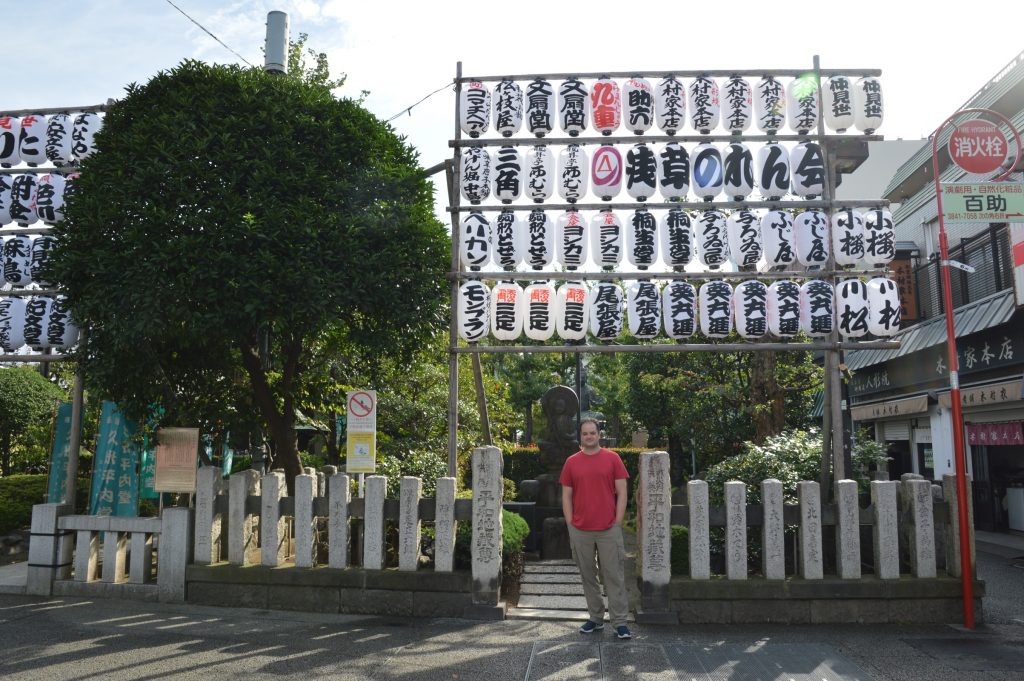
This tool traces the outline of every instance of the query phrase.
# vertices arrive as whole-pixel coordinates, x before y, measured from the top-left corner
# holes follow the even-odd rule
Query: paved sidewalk
[[[27,577],[27,562],[21,562],[0,566],[0,594],[24,594]]]

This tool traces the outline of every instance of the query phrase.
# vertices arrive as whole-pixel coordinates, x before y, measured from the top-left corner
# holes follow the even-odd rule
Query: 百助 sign
[[[1017,183],[985,183],[979,184],[941,183],[943,214],[944,220],[974,222],[1012,222],[1024,220],[1024,185]]]

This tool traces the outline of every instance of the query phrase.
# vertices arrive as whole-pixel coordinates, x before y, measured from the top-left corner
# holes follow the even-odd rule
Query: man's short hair
[[[584,424],[590,423],[594,424],[596,430],[600,433],[600,425],[597,419],[591,418],[586,418],[581,420],[579,426],[579,431],[582,432],[582,428]]]

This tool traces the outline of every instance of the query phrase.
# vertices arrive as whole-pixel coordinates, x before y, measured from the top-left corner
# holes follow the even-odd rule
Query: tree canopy
[[[13,472],[12,441],[16,436],[28,434],[32,426],[42,426],[53,412],[56,402],[64,397],[63,392],[34,369],[28,367],[0,368],[0,475],[9,475]]]

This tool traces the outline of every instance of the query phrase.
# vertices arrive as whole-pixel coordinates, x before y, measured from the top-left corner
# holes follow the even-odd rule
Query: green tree
[[[14,472],[13,448],[16,443],[38,431],[53,414],[56,402],[64,398],[64,393],[35,370],[28,367],[0,368],[0,473],[6,477]]]
[[[433,216],[433,195],[413,149],[355,101],[334,98],[324,86],[247,69],[187,61],[140,86],[133,83],[108,112],[97,142],[100,152],[87,160],[57,237],[53,271],[86,335],[77,353],[87,381],[118,403],[128,416],[142,421],[160,407],[166,424],[197,424],[206,431],[248,429],[257,413],[290,482],[301,471],[294,430],[296,408],[324,381],[326,348],[408,356],[443,325],[448,245],[446,230]]]

